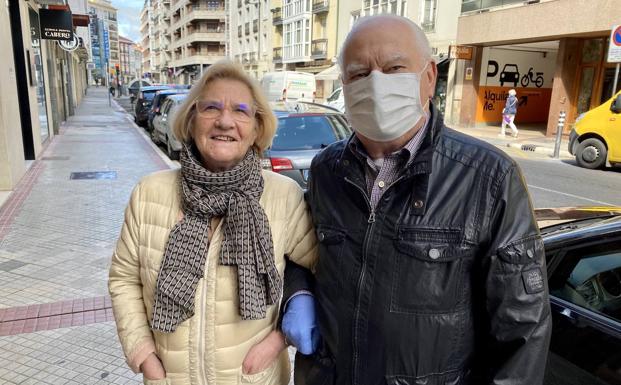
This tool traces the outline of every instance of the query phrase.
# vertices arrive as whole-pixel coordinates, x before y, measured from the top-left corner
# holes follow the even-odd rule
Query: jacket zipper
[[[357,299],[354,311],[354,322],[353,345],[352,381],[353,385],[357,384],[357,371],[359,355],[358,352],[358,325],[360,317],[361,287],[366,274],[367,252],[369,240],[369,236],[373,228],[375,221],[375,210],[371,207],[370,200],[366,192],[362,188],[346,177],[345,181],[356,187],[361,192],[364,197],[370,212],[368,219],[368,224],[363,243],[362,264],[361,271],[357,285]]]
[[[206,272],[203,279],[203,283],[201,286],[201,311],[199,323],[199,327],[200,329],[198,334],[199,346],[198,357],[199,355],[199,366],[198,370],[199,374],[202,378],[201,379],[201,384],[207,384],[207,378],[205,370],[205,346],[204,325],[206,314],[206,291],[207,279],[205,278]],[[206,260],[206,265],[208,262]]]

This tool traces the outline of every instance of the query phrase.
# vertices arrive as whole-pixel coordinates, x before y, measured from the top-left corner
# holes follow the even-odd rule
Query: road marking
[[[602,201],[595,200],[588,198],[572,194],[562,192],[537,186],[531,185],[527,185],[528,187],[545,191],[562,195],[587,201],[603,205],[610,206],[619,206],[612,203],[610,203]]]

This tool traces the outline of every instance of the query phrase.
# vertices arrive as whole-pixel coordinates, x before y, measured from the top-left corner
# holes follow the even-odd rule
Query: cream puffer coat
[[[204,275],[198,284],[195,299],[195,315],[179,325],[174,333],[163,333],[152,331],[149,326],[152,315],[157,277],[170,230],[182,216],[178,186],[179,170],[154,173],[144,178],[134,190],[125,213],[125,219],[112,261],[109,279],[109,288],[120,341],[130,367],[138,373],[140,365],[151,352],[155,352],[162,362],[167,374],[166,380],[156,381],[145,380],[145,384],[163,384],[222,385],[250,383],[272,385],[288,384],[290,373],[289,357],[285,348],[273,365],[264,371],[253,375],[242,375],[241,366],[248,350],[275,329],[280,305],[268,306],[267,318],[259,320],[242,320],[239,315],[236,267],[222,266],[218,262],[223,234],[220,222],[211,235]],[[292,261],[311,269],[317,257],[316,239],[309,213],[299,186],[290,179],[269,171],[263,171],[264,189],[260,202],[268,217],[272,234],[277,269],[283,277],[286,254]]]

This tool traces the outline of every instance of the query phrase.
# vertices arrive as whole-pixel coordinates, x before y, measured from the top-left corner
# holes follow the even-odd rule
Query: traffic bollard
[[[562,139],[562,135],[565,123],[565,119],[566,115],[565,111],[560,111],[558,121],[557,128],[555,145],[554,152],[554,158],[559,158],[560,154],[560,148]]]

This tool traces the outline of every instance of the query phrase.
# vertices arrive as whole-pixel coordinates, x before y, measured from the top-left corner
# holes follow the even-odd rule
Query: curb
[[[118,108],[122,110],[125,115],[127,120],[130,124],[143,139],[158,155],[170,169],[174,169],[179,167],[178,163],[171,161],[168,157],[146,134],[142,128],[135,123],[133,118],[116,100],[112,100]]]
[[[518,149],[527,152],[533,152],[541,154],[548,155],[552,157],[554,154],[554,148],[550,148],[550,147],[533,144],[519,143],[507,143],[507,147]],[[572,158],[572,155],[568,151],[561,148],[559,152],[559,157],[564,158]]]

